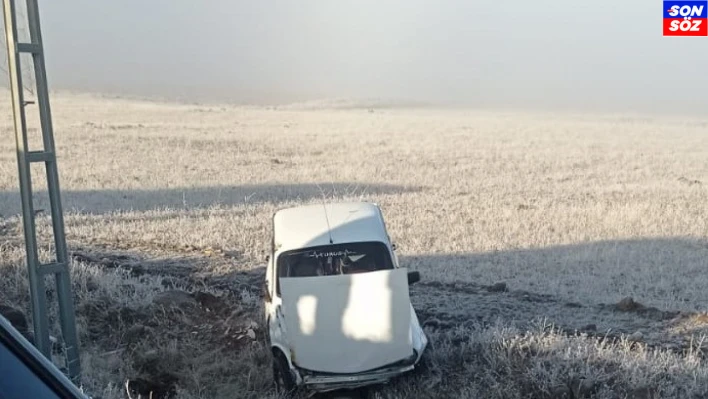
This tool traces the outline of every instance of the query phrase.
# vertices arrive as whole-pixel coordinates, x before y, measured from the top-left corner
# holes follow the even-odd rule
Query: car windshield
[[[284,252],[278,258],[277,264],[279,277],[306,277],[361,273],[394,268],[387,246],[380,242],[357,242],[359,243],[338,244],[314,247]]]

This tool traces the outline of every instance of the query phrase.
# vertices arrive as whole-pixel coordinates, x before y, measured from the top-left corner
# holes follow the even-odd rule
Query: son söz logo
[[[663,13],[663,36],[708,36],[708,24],[707,20],[708,8],[708,1],[663,1],[664,10]]]

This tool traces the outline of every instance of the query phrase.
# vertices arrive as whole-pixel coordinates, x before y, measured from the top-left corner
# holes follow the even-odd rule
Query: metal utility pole
[[[3,6],[7,52],[14,120],[25,240],[35,345],[47,358],[51,360],[51,347],[49,335],[48,307],[45,288],[45,276],[52,275],[55,279],[61,328],[66,357],[66,369],[70,378],[77,382],[80,372],[79,352],[70,277],[68,266],[69,262],[66,244],[59,183],[44,57],[37,0],[26,0],[30,43],[18,43],[15,0],[3,0]],[[30,166],[34,162],[45,164],[56,255],[55,262],[41,265],[38,255]],[[22,53],[30,54],[35,73],[36,94],[44,149],[31,151],[28,147],[28,140],[25,107],[29,104],[24,101],[20,57]]]

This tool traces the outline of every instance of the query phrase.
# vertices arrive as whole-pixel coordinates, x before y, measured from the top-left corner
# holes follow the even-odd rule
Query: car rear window
[[[393,263],[387,246],[381,242],[359,242],[357,243],[337,244],[322,246],[312,247],[284,252],[278,256],[277,263],[278,277],[307,277],[361,273],[389,269],[393,269]],[[279,284],[277,284],[277,292],[280,293]]]

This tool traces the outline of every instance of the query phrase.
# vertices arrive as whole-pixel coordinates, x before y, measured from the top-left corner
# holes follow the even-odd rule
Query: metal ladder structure
[[[3,0],[3,7],[9,74],[15,130],[20,189],[31,302],[34,345],[51,361],[52,351],[49,333],[48,305],[45,287],[46,277],[52,275],[55,279],[63,344],[66,358],[65,370],[69,378],[77,382],[80,374],[79,352],[69,268],[69,261],[65,235],[52,123],[38,6],[37,0],[26,0],[27,15],[30,43],[18,43],[17,14],[14,0]],[[56,256],[53,263],[41,264],[38,253],[34,206],[30,167],[31,163],[41,163],[45,165]],[[28,148],[28,139],[25,107],[33,102],[25,102],[20,57],[24,53],[30,54],[34,66],[37,103],[44,149],[32,151]]]

